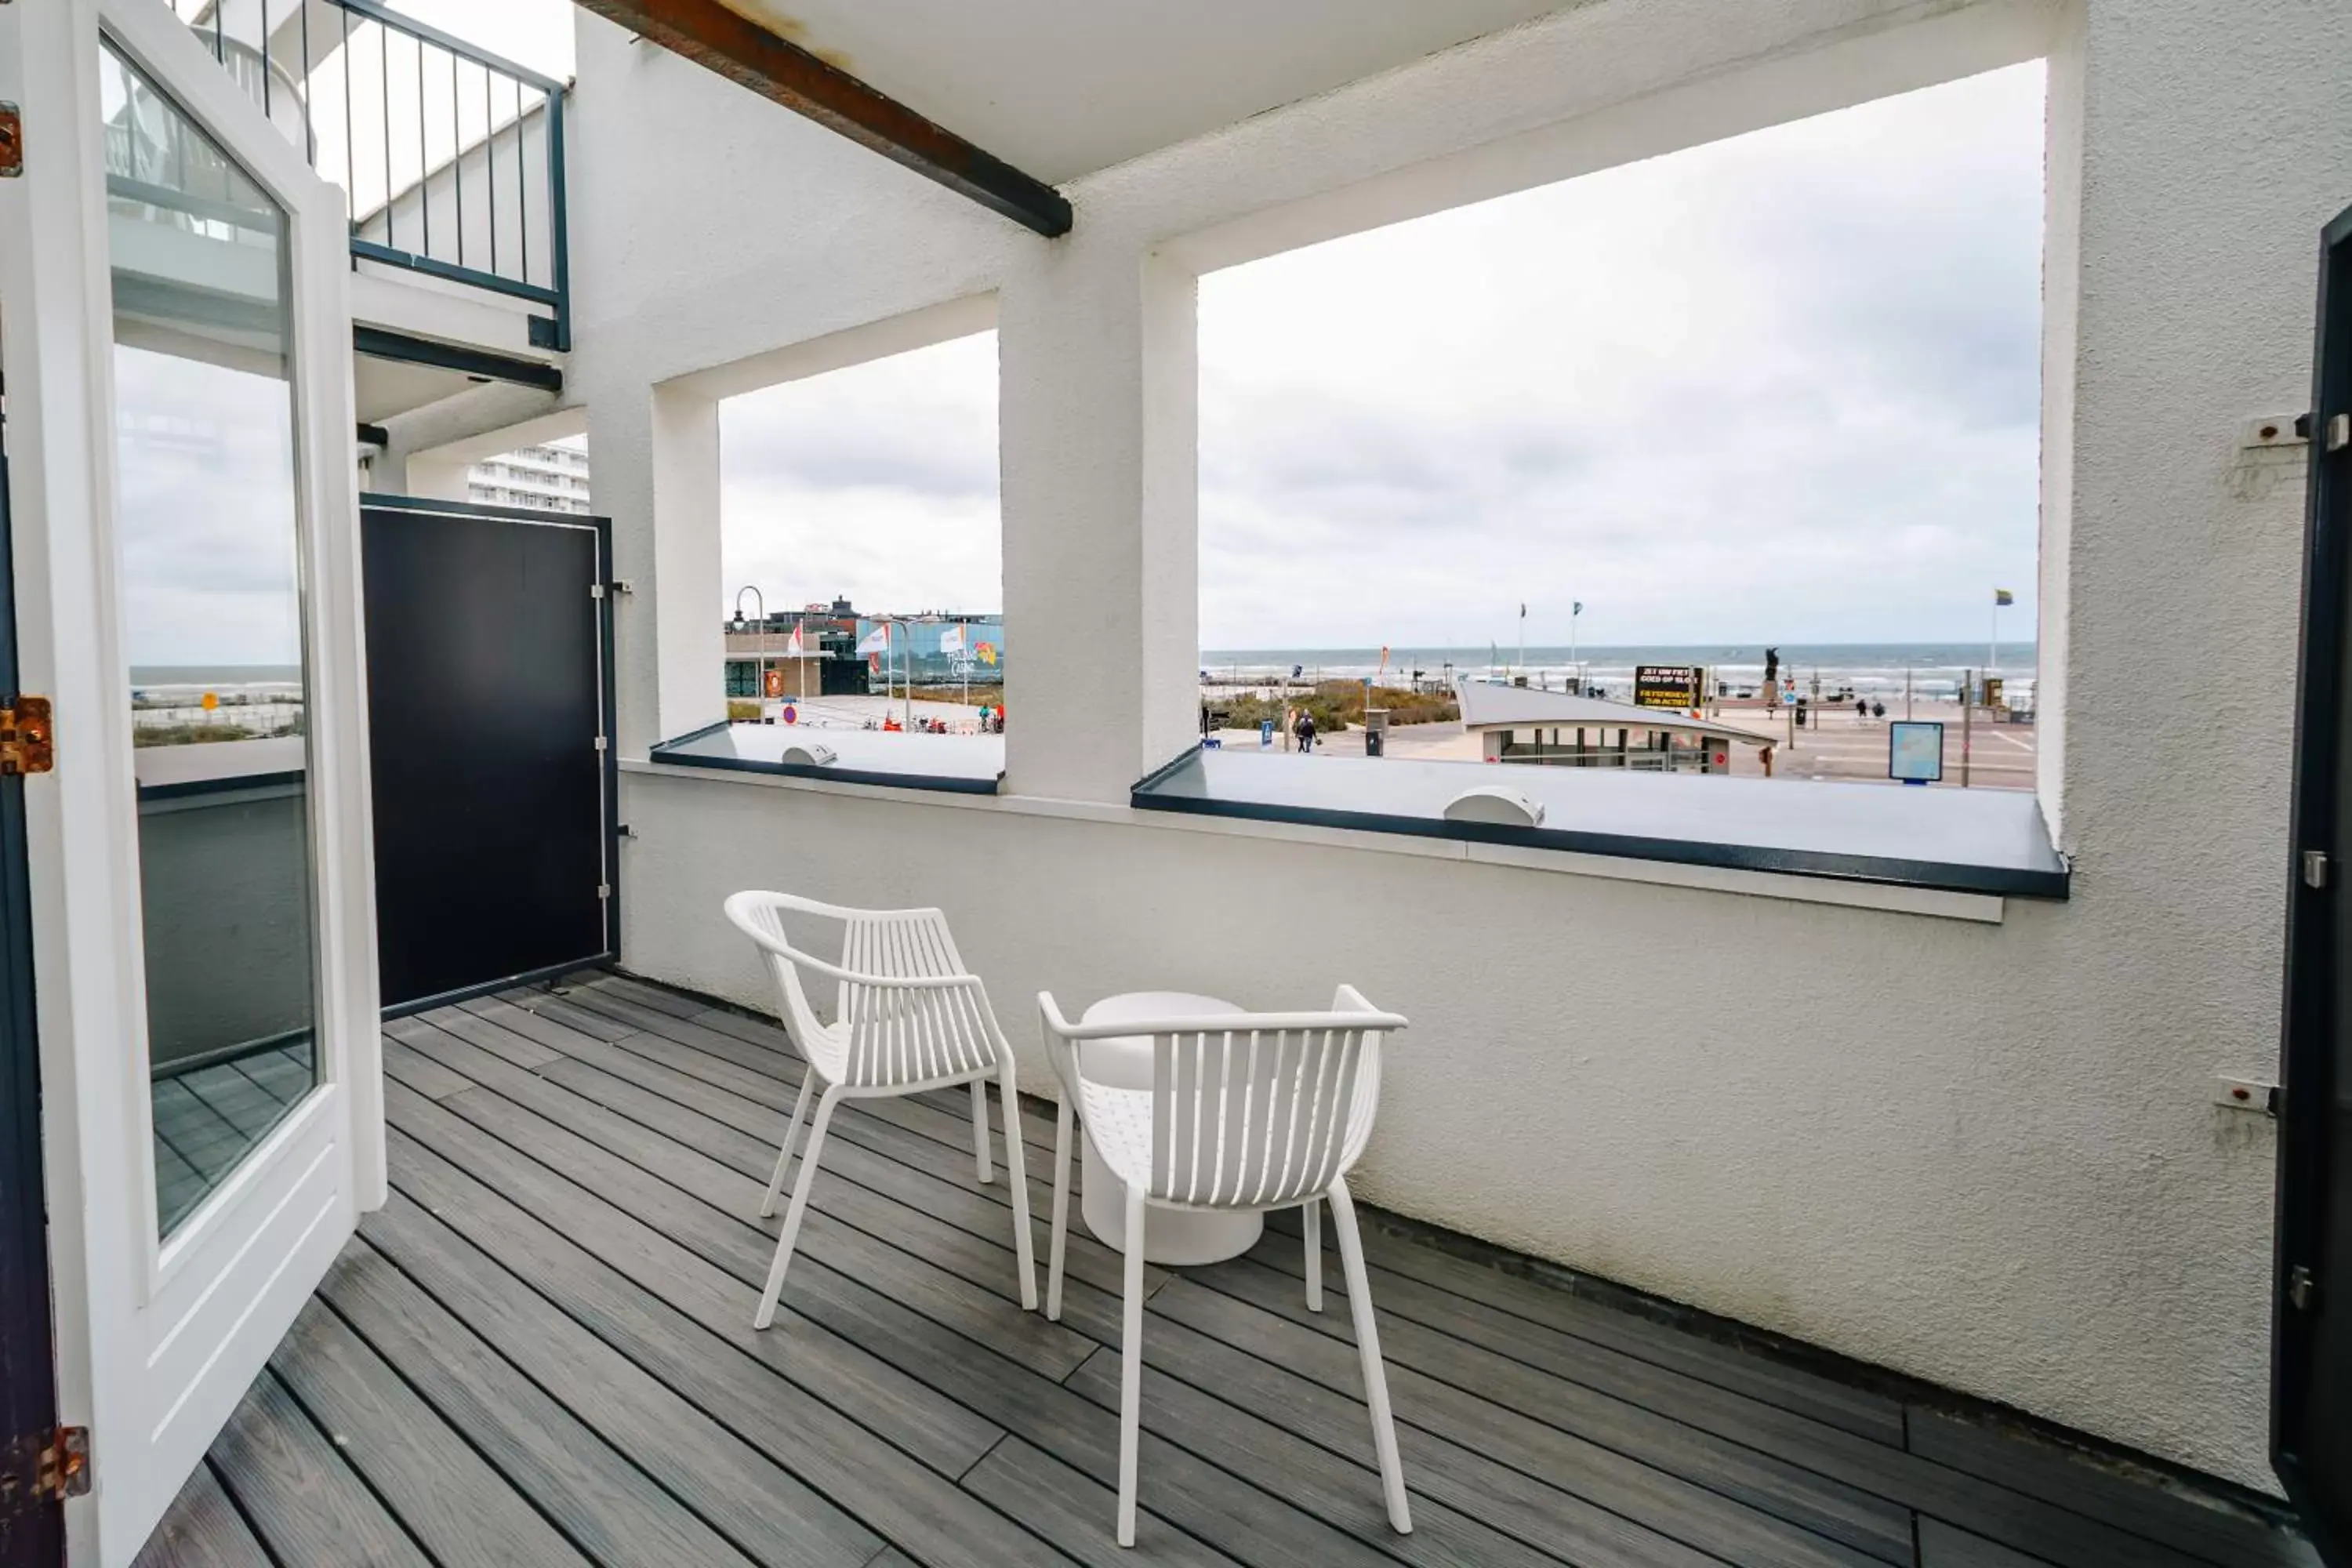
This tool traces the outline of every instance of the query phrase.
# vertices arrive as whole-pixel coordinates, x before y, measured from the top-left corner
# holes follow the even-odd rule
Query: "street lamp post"
[[[767,616],[764,604],[764,595],[756,585],[748,584],[740,589],[736,598],[733,629],[740,634],[747,631],[747,623],[743,612],[743,601],[746,595],[753,596],[759,607],[758,628],[763,637],[767,628]],[[761,718],[765,718],[767,696],[765,678],[767,664],[763,649],[755,648],[754,653],[757,676],[755,697],[758,700]]]

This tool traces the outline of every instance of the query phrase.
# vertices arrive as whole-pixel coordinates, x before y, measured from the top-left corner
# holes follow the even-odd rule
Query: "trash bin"
[[[1365,715],[1365,755],[1369,758],[1384,757],[1384,742],[1390,717],[1390,710],[1383,709],[1367,709]]]

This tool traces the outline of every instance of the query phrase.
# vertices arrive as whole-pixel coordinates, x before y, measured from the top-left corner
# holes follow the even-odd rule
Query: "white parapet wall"
[[[619,730],[625,757],[721,715],[715,399],[741,364],[939,311],[983,311],[1000,332],[1005,605],[1013,637],[1084,655],[1023,659],[1010,676],[1007,801],[965,801],[677,771],[625,774],[624,961],[639,973],[767,1006],[752,953],[719,917],[725,893],[761,884],[852,904],[945,907],[1043,1092],[1032,997],[1049,986],[1070,1006],[1126,988],[1204,989],[1250,1005],[1315,1005],[1347,980],[1414,1022],[1397,1047],[1363,1186],[1375,1202],[2263,1487],[2273,1135],[2266,1121],[2212,1105],[2216,1070],[2267,1074],[2274,1064],[2299,551],[2300,487],[2231,482],[2244,419],[2305,405],[2316,231],[2352,195],[2352,8],[2161,0],[1900,5],[1888,0],[1599,0],[1073,182],[1074,234],[1046,241],[583,14],[573,217],[576,340],[566,395],[586,405],[600,510],[616,520]],[[1770,883],[1631,880],[1465,856],[1458,847],[1138,816],[1127,787],[1191,737],[1197,646],[1192,310],[1196,270],[2039,55],[2052,59],[2041,695],[2042,803],[2077,868],[2071,902],[2009,901],[1997,922],[1770,897]],[[2224,747],[2190,690],[2277,693],[2275,726],[2238,724]]]

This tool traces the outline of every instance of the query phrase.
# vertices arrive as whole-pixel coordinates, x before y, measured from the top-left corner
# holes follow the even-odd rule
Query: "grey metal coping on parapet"
[[[1580,768],[1194,750],[1135,784],[1130,802],[1136,808],[1275,821],[1972,893],[2064,900],[2069,892],[2070,868],[2053,847],[2035,795],[2023,792],[1738,778]],[[1445,821],[1444,805],[1466,788],[1505,783],[1545,805],[1545,826],[1531,827]]]
[[[648,755],[654,763],[919,790],[992,795],[998,792],[1003,773],[1003,740],[996,735],[946,735],[816,729],[796,726],[721,722],[653,746]],[[819,743],[834,751],[838,760],[833,764],[788,763],[782,755],[789,745]]]

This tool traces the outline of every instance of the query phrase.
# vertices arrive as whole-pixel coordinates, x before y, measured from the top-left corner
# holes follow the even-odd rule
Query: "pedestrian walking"
[[[1297,735],[1300,752],[1304,753],[1311,753],[1317,734],[1317,726],[1310,711],[1301,709],[1297,726]]]

